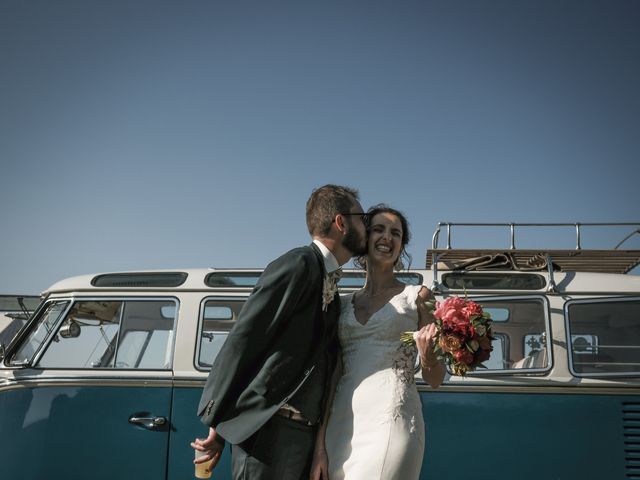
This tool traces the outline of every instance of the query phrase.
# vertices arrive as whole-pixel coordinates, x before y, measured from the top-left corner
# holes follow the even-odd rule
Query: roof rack
[[[525,271],[548,270],[550,275],[549,288],[554,289],[553,271],[592,272],[626,274],[640,263],[640,250],[622,250],[618,248],[631,237],[640,233],[640,222],[632,223],[462,223],[440,222],[433,235],[432,248],[427,250],[426,268],[434,271],[434,286],[437,287],[437,270],[461,270],[465,271],[482,270],[495,270]],[[576,249],[516,249],[516,229],[520,227],[546,227],[575,228],[576,236]],[[452,227],[506,227],[510,233],[510,247],[505,249],[455,249],[451,247]],[[624,237],[613,249],[582,249],[581,244],[581,230],[582,226],[615,227],[635,227],[633,231]],[[446,248],[439,248],[440,234],[446,226]]]

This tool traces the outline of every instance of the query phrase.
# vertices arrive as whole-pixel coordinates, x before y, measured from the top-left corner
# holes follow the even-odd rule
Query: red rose
[[[490,350],[486,350],[480,349],[476,354],[477,360],[480,364],[481,363],[489,359],[490,357]]]
[[[486,336],[476,337],[480,347],[480,349],[484,350],[491,351],[492,347],[491,344],[491,340]]]
[[[474,337],[475,333],[474,327],[468,322],[458,322],[453,326],[452,331],[456,334],[462,337],[469,338]]]
[[[466,349],[461,349],[454,353],[454,358],[455,358],[457,362],[465,364],[471,364],[473,361],[473,354]]]

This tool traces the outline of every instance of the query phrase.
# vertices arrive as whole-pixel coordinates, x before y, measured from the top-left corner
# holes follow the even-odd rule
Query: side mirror
[[[71,319],[61,327],[59,331],[59,335],[63,338],[76,338],[80,335],[81,329],[79,323]]]

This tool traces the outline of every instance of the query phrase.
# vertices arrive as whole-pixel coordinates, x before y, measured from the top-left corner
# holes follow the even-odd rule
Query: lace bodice
[[[339,336],[342,349],[344,374],[354,374],[360,376],[367,376],[386,369],[391,369],[405,382],[413,382],[414,368],[417,351],[415,347],[402,344],[400,337],[403,332],[416,330],[418,325],[418,314],[416,306],[416,298],[421,286],[406,286],[403,291],[396,295],[380,309],[373,314],[365,325],[360,324],[355,317],[353,302],[353,294],[344,295],[341,299],[341,313],[339,325]]]

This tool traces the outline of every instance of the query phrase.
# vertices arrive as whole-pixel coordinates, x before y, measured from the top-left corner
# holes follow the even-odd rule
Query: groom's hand
[[[328,459],[325,448],[321,449],[316,449],[314,452],[312,465],[310,475],[310,480],[329,480],[328,471]]]
[[[197,438],[190,444],[193,449],[205,453],[194,460],[194,464],[199,464],[207,462],[211,462],[211,463],[207,470],[213,470],[219,461],[221,457],[224,448],[225,442],[223,438],[219,436],[213,427],[210,427],[209,433],[206,439],[201,439]]]

